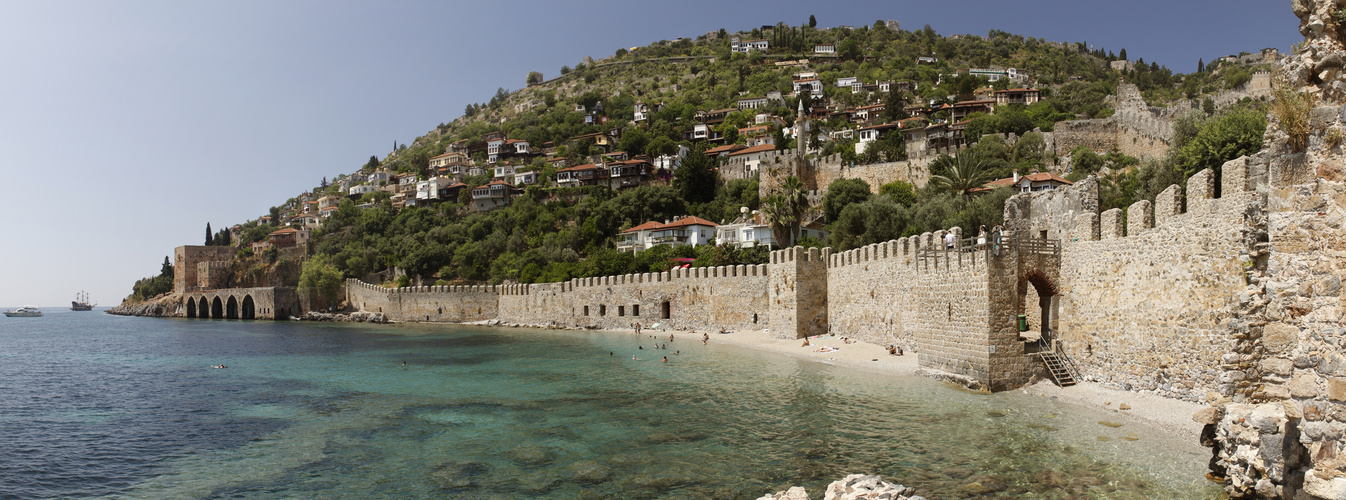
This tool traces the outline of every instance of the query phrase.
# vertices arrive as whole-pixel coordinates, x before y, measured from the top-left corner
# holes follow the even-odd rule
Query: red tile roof
[[[704,154],[711,155],[716,155],[720,153],[731,152],[746,148],[746,146],[738,144],[726,144],[728,145],[719,146],[706,150]]]
[[[637,231],[656,229],[662,226],[660,222],[650,221],[645,223],[638,225],[626,230],[622,231],[622,233],[639,232]]]
[[[712,227],[718,226],[717,224],[695,216],[688,216],[668,224],[663,224],[659,229],[664,229],[689,226],[690,225],[702,225]]]
[[[774,150],[776,145],[770,144],[762,144],[760,145],[738,150],[729,154],[728,156],[735,156],[744,155]]]
[[[580,165],[559,170],[557,172],[579,171],[584,170],[596,170],[601,168],[597,165],[593,164],[587,164],[583,165]]]
[[[269,235],[274,235],[279,236],[297,232],[299,231],[291,227],[288,227],[269,233]]]

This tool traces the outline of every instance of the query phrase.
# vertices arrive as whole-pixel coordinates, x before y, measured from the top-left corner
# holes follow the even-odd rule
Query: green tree
[[[810,15],[809,18],[808,26],[811,28],[816,28],[817,23],[816,18],[814,15]]]
[[[174,268],[170,261],[168,256],[165,256],[164,261],[161,267],[161,272],[159,276],[163,277],[174,278]]]
[[[862,57],[860,45],[855,39],[848,38],[841,42],[837,49],[839,58],[848,61],[859,61]]]
[[[914,186],[909,182],[901,180],[895,180],[880,186],[879,194],[883,196],[887,196],[895,202],[905,207],[909,207],[916,203],[917,199]]]
[[[1127,53],[1125,48],[1121,48],[1118,54],[1118,58],[1122,60],[1127,60]]]
[[[1267,125],[1265,114],[1251,109],[1239,109],[1208,120],[1199,132],[1179,150],[1175,158],[1175,167],[1181,172],[1184,179],[1204,169],[1212,169],[1216,179],[1220,178],[1222,164],[1244,155],[1252,155],[1261,149],[1263,136]],[[1217,182],[1217,196],[1219,195]]]
[[[530,85],[528,86],[539,84],[543,82],[543,74],[539,72],[535,71],[530,71],[527,76],[526,81],[526,85]]]
[[[214,243],[213,238],[213,234],[209,221],[206,226],[206,231],[204,245],[208,246],[212,246]]]
[[[709,201],[714,197],[716,186],[718,182],[717,159],[705,154],[705,143],[698,143],[682,160],[674,174],[673,184],[684,200],[694,203],[701,203]]]
[[[377,156],[371,155],[368,161],[364,167],[365,170],[369,170],[371,171],[376,169],[379,167],[380,163]]]
[[[305,261],[302,267],[298,286],[314,296],[319,297],[330,304],[338,298],[342,288],[343,280],[343,275],[337,268],[329,262],[329,257],[325,255],[315,255]]]
[[[992,179],[981,156],[969,150],[963,150],[955,153],[953,157],[945,155],[937,159],[934,163],[939,163],[943,174],[931,176],[929,183],[937,192],[946,192],[962,196],[967,194],[972,190],[983,186]],[[935,171],[937,167],[932,163],[931,171]]]
[[[844,208],[851,204],[865,202],[871,195],[870,186],[863,179],[843,179],[834,180],[828,187],[823,200],[824,216],[828,222],[836,221]]]

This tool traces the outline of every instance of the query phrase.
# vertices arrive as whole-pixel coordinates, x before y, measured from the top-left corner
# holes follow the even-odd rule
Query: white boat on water
[[[42,312],[37,306],[27,305],[15,310],[9,310],[4,312],[5,316],[10,317],[39,317],[44,316]]]

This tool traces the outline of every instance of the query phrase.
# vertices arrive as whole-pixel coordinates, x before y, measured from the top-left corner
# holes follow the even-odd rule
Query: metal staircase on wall
[[[1075,375],[1075,371],[1069,361],[1060,356],[1052,350],[1044,350],[1037,354],[1046,366],[1050,375],[1057,384],[1062,387],[1072,386],[1076,384]]]

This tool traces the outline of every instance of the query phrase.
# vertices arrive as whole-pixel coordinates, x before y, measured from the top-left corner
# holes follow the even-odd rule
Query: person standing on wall
[[[944,238],[944,242],[946,251],[953,251],[956,240],[956,238],[953,232],[950,231],[945,233]]]

